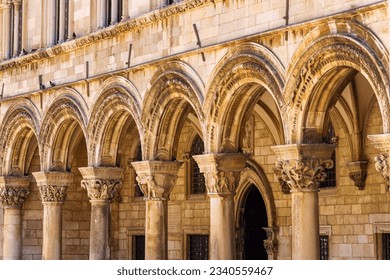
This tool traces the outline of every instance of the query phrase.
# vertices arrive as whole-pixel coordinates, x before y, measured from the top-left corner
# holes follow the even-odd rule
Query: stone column
[[[56,40],[59,38],[56,38],[56,27],[57,29],[56,22],[56,1],[47,1],[47,12],[48,18],[47,16],[48,21],[46,24],[47,40],[46,45],[51,46],[56,45]]]
[[[43,206],[43,236],[42,259],[45,260],[60,260],[62,257],[62,205],[64,204],[66,197],[66,191],[68,187],[73,181],[73,174],[69,172],[61,172],[49,171],[47,172],[37,172],[33,173],[38,186]]]
[[[11,39],[12,35],[11,26],[11,5],[9,1],[7,1],[3,3],[3,21],[2,23],[3,35],[2,39],[3,43],[3,55],[5,59],[7,59],[11,57]]]
[[[374,158],[375,162],[375,167],[376,169],[381,175],[384,179],[386,184],[386,188],[389,192],[390,190],[390,134],[379,134],[377,135],[368,135],[369,140],[371,140],[375,148],[377,148],[381,152]]]
[[[90,239],[90,251],[89,258],[92,260],[101,260],[110,259],[109,240],[109,228],[110,204],[115,196],[116,196],[119,188],[121,187],[123,174],[123,169],[114,167],[84,167],[79,169],[83,177],[81,182],[82,188],[86,189],[91,203],[91,216]]]
[[[65,0],[60,0],[59,3],[59,17],[58,21],[59,25],[59,29],[58,42],[55,43],[60,43],[64,42],[65,36]]]
[[[293,144],[289,145],[274,146],[272,147],[277,157],[276,169],[280,175],[282,180],[290,187],[292,196],[292,259],[301,260],[318,260],[320,255],[319,240],[319,218],[318,199],[319,183],[325,180],[326,176],[325,169],[333,167],[333,162],[330,157],[335,148],[334,144]]]
[[[112,0],[111,5],[111,11],[109,11],[111,14],[111,20],[110,24],[112,25],[118,22],[118,8],[119,8],[118,4],[118,0]]]
[[[30,192],[28,187],[30,182],[30,177],[2,176],[0,179],[0,200],[4,208],[4,217],[3,240],[3,260],[20,260],[22,257],[22,205]]]
[[[240,177],[240,173],[244,168],[247,160],[247,156],[243,154],[207,154],[201,155],[193,156],[199,166],[201,172],[204,173],[208,195],[210,199],[210,223],[209,258],[213,260],[231,260],[236,258],[235,247],[234,205],[234,196]]]
[[[145,259],[150,260],[166,260],[168,256],[167,252],[168,248],[168,204],[169,196],[175,184],[177,177],[177,173],[182,163],[171,161],[142,161],[138,162],[131,162],[137,174],[137,180],[144,195],[146,202],[145,240]]]
[[[102,28],[106,26],[107,24],[107,9],[106,0],[97,0],[97,28]]]
[[[23,31],[21,30],[19,30],[19,26],[20,10],[20,0],[14,0],[14,16],[13,33],[14,31],[13,39],[14,37],[13,46],[13,56],[18,56],[20,51],[19,48],[19,33]]]

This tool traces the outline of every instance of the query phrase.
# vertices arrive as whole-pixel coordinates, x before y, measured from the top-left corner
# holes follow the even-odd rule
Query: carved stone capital
[[[40,195],[42,202],[54,202],[62,204],[66,198],[66,191],[68,187],[73,181],[73,174],[69,172],[62,172],[50,171],[44,172],[34,172],[33,175],[35,178],[39,189]]]
[[[0,200],[4,207],[9,208],[20,208],[25,201],[27,197],[30,192],[28,187],[30,182],[30,177],[2,176],[0,179]]]
[[[83,177],[81,184],[82,188],[87,189],[88,196],[91,201],[99,201],[106,200],[110,201],[115,198],[119,198],[119,190],[122,184],[123,171],[121,168],[111,167],[84,167],[79,169]]]
[[[242,154],[227,153],[225,154],[213,154],[199,155],[193,156],[199,167],[201,172],[204,173],[207,191],[209,196],[221,196],[234,195],[239,182],[241,172],[244,168],[249,155]]]
[[[354,181],[355,185],[359,190],[363,190],[365,186],[366,176],[367,178],[367,161],[354,161],[356,162],[351,162],[347,163],[347,167],[349,168],[349,175],[350,179]]]
[[[263,227],[267,235],[267,239],[263,240],[264,246],[269,257],[270,260],[275,259],[275,256],[274,256],[278,251],[278,242],[276,236],[276,229],[265,227]]]
[[[380,173],[385,180],[386,183],[390,191],[390,175],[389,170],[390,164],[389,166],[390,146],[390,134],[379,134],[377,135],[368,135],[368,137],[372,142],[375,148],[379,149],[381,153],[374,158],[375,162],[375,166],[376,170]]]
[[[65,202],[66,196],[66,191],[68,187],[69,186],[51,185],[42,185],[38,186],[42,202],[54,202],[59,203],[61,204]]]
[[[331,155],[335,147],[333,144],[298,144],[294,145],[272,146],[278,158],[274,169],[278,179],[284,181],[292,191],[318,191],[319,183],[324,181],[326,177],[325,169],[333,168],[333,162],[331,159]]]
[[[142,161],[138,162],[133,162],[132,164],[137,174],[136,179],[144,195],[144,200],[168,200],[171,192],[175,184],[177,177],[177,173],[182,163],[174,161]]]
[[[375,168],[382,176],[385,179],[386,183],[390,191],[390,171],[389,166],[390,168],[389,159],[389,155],[387,154],[380,154],[374,158],[375,162]]]

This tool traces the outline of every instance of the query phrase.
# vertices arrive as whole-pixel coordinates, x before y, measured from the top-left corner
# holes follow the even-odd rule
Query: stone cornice
[[[23,56],[14,58],[0,62],[0,71],[18,67],[43,59],[51,57],[63,53],[70,52],[95,42],[115,36],[121,32],[132,31],[143,27],[158,21],[165,19],[174,15],[183,13],[190,10],[217,3],[224,0],[190,0],[171,5],[164,8],[153,11],[135,18],[127,19],[115,25],[95,31],[84,36],[61,44],[50,47],[42,48]],[[386,7],[386,1],[376,3],[357,8],[350,11],[344,11],[338,14],[325,16],[325,18],[317,18],[305,22],[301,22],[288,26],[289,30],[309,29],[306,26],[316,26],[322,23],[326,19],[338,19],[341,15],[348,19],[356,16],[357,12],[365,13],[369,11]],[[271,30],[260,32],[265,36],[272,36],[287,28],[284,26]],[[252,40],[260,34],[248,34],[248,36],[244,41]],[[218,46],[223,46],[230,42],[221,42]],[[243,41],[242,38],[231,40],[235,42]],[[212,48],[215,46],[207,46],[203,48]]]
[[[374,147],[378,149],[382,152],[390,152],[390,134],[377,134],[375,135],[368,135],[367,137],[372,143]]]
[[[33,175],[36,181],[38,186],[44,186],[48,185],[57,186],[67,186],[72,183],[73,183],[73,174],[69,172],[46,171],[45,171],[40,171],[42,172],[34,172]]]

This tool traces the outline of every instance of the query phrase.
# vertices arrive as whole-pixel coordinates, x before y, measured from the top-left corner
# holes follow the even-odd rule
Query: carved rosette
[[[311,159],[301,159],[297,160],[293,159],[291,160],[281,160],[277,161],[275,169],[280,172],[282,180],[287,183],[291,190],[297,191],[308,190],[317,190],[320,182],[324,181],[326,177],[325,169],[333,168],[333,160]]]
[[[66,194],[67,186],[53,185],[40,185],[39,188],[40,195],[42,202],[53,202],[64,203],[66,198]]]
[[[30,192],[28,187],[8,186],[0,186],[0,200],[4,207],[11,208],[18,208],[22,206]]]
[[[390,181],[389,162],[389,156],[386,154],[380,154],[374,158],[375,162],[375,168],[382,176],[385,180],[388,186],[390,191]]]
[[[120,179],[85,179],[80,182],[82,183],[81,184],[82,188],[86,189],[88,194],[89,199],[93,201],[96,200],[111,200],[116,197],[118,191],[121,186],[122,183]]]

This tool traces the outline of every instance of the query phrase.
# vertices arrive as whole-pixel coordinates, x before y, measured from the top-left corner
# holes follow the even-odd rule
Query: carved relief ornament
[[[221,171],[215,171],[213,172],[206,172],[204,173],[206,184],[207,190],[209,195],[216,195],[220,196],[227,195],[234,195],[239,181],[240,176],[240,172],[236,171],[227,171],[229,172]]]
[[[293,159],[291,160],[279,160],[276,164],[276,169],[280,172],[282,180],[286,182],[291,189],[295,191],[310,190],[317,190],[320,182],[324,182],[326,175],[325,169],[333,168],[333,160],[311,159],[301,159],[297,160]]]
[[[169,174],[157,174],[151,175],[143,174],[136,177],[137,182],[138,182],[142,192],[145,200],[169,200],[169,196],[176,182],[177,176]]]
[[[57,202],[62,203],[64,202],[66,198],[66,194],[67,186],[51,185],[40,185],[39,188],[40,195],[42,202]]]
[[[374,158],[375,162],[375,168],[382,176],[385,179],[386,183],[390,191],[390,181],[389,162],[389,156],[385,154],[380,154]]]

